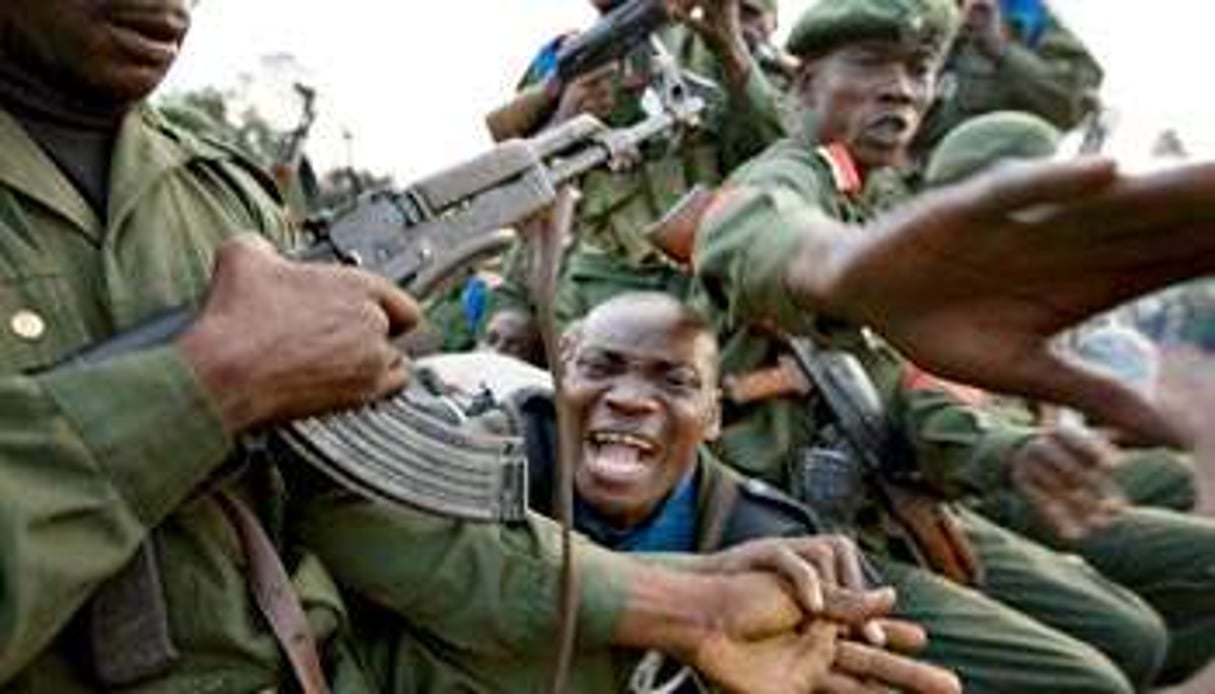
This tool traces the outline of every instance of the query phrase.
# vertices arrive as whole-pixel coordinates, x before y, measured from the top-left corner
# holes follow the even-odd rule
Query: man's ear
[[[810,108],[814,107],[812,96],[813,96],[814,82],[817,76],[816,61],[805,57],[799,67],[794,82],[794,91],[799,105],[804,108]]]

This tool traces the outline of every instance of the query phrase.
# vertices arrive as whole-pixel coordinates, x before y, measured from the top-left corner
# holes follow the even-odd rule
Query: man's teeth
[[[592,436],[592,441],[597,444],[604,445],[608,444],[629,446],[640,450],[647,453],[652,452],[655,447],[652,443],[639,437],[624,433],[608,432],[595,432]]]

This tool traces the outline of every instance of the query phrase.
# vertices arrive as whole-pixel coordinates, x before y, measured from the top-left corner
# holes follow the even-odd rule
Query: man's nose
[[[887,72],[885,81],[883,82],[882,99],[887,102],[900,104],[913,103],[918,99],[923,88],[909,70],[902,66],[892,66]]]
[[[623,379],[615,384],[606,394],[605,400],[609,407],[619,412],[629,414],[642,414],[653,411],[657,408],[657,403],[649,386],[634,379]]]

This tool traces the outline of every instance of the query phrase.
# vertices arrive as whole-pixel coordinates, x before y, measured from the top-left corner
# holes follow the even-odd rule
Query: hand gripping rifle
[[[524,87],[510,102],[496,109],[486,117],[486,123],[493,138],[498,141],[535,132],[551,118],[563,90],[572,80],[628,55],[641,46],[653,32],[670,22],[665,0],[627,0],[618,3],[589,29],[570,38],[562,44],[557,54],[555,70],[541,82]]]
[[[301,261],[354,264],[387,278],[421,297],[446,274],[500,241],[502,230],[548,209],[558,197],[558,189],[592,169],[628,160],[630,152],[647,141],[676,134],[686,124],[693,123],[704,104],[687,98],[628,128],[611,130],[590,116],[582,116],[528,139],[503,142],[486,153],[401,189],[371,192],[343,211],[305,223],[311,242],[293,256]],[[454,518],[484,521],[521,520],[527,508],[525,459],[520,441],[510,438],[472,437],[443,417],[419,390],[412,388],[367,408],[300,420],[279,427],[271,436],[344,485],[365,496],[410,505]],[[91,363],[166,342],[180,333],[194,318],[194,308],[179,307],[68,358],[57,366]]]

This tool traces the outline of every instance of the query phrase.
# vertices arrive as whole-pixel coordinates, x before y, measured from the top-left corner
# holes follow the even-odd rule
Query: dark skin
[[[575,434],[582,447],[573,478],[579,495],[620,528],[629,528],[646,519],[696,463],[698,445],[717,436],[719,414],[716,396],[716,351],[714,343],[700,325],[680,320],[683,306],[657,298],[637,299],[630,303],[615,302],[589,314],[572,337],[563,392],[576,425]]]
[[[698,446],[716,436],[719,426],[716,343],[706,326],[680,303],[665,294],[624,294],[596,307],[566,336],[563,392],[582,452],[575,466],[574,483],[580,498],[622,528],[630,527],[647,518],[696,464]],[[958,685],[951,674],[847,637],[854,626],[873,642],[904,651],[922,648],[925,636],[920,627],[902,622],[857,621],[857,615],[878,615],[894,604],[891,590],[866,591],[858,553],[851,541],[834,535],[749,543],[709,558],[710,572],[746,572],[765,567],[793,582],[819,617],[796,633],[765,632],[762,646],[750,653],[792,672],[814,672],[821,691],[866,691],[886,685],[913,691],[951,691]],[[693,664],[713,663],[714,672],[746,673],[748,664],[739,648],[738,629],[735,636],[705,638],[694,652],[676,654]],[[721,594],[717,599],[740,600],[751,610],[771,611],[772,619],[781,612],[778,605],[762,602],[759,587],[745,595]],[[780,683],[749,683],[732,675],[717,680],[728,691],[784,691]]]
[[[416,324],[419,313],[412,299],[382,279],[354,269],[291,263],[277,256],[265,241],[244,237],[219,248],[211,287],[198,318],[175,343],[232,434],[302,416],[323,413],[377,399],[404,386],[408,366],[390,340]],[[15,0],[0,4],[0,29],[6,78],[27,84],[32,98],[77,121],[117,131],[124,116],[161,82],[171,65],[188,25],[192,4],[184,0]],[[739,640],[731,681],[750,689],[751,678],[784,691],[809,691],[818,678],[808,666],[783,669],[759,637],[787,633],[801,621],[802,609],[797,594],[769,570],[771,550],[762,546],[726,569],[707,558],[691,567],[702,570],[692,574],[637,565],[616,636],[619,644],[693,654],[705,643]],[[715,663],[704,663],[704,672],[714,675]],[[882,605],[861,605],[877,614]],[[752,595],[754,602],[726,597]],[[721,607],[706,613],[705,604]]]
[[[407,377],[406,363],[389,340],[417,323],[419,312],[413,300],[380,278],[349,268],[295,265],[279,259],[265,242],[236,241],[223,247],[218,254],[213,284],[200,316],[176,343],[217,405],[227,429],[235,434],[255,427],[371,401],[403,387]],[[7,69],[18,71],[61,105],[86,104],[88,115],[112,114],[112,128],[165,77],[189,28],[192,4],[186,0],[15,0],[0,5]]]
[[[891,42],[869,41],[845,45],[824,55],[804,60],[797,81],[797,89],[802,105],[820,114],[818,141],[846,144],[858,165],[867,170],[896,165],[902,162],[932,100],[936,65],[934,57],[921,49]]]
[[[864,171],[901,163],[931,100],[934,60],[916,49],[889,42],[860,42],[846,45],[806,61],[797,85],[802,104],[820,114],[820,140],[845,144]],[[1004,461],[1011,483],[1031,503],[1047,526],[1063,538],[1077,539],[1108,524],[1123,503],[1112,476],[1115,465],[1114,450],[1093,434],[1082,430],[1050,429],[1015,449]],[[1146,403],[1120,388],[1115,399],[1106,402],[1125,402],[1127,407],[1146,409]],[[1018,257],[1042,255],[1009,248],[1008,252]],[[1008,281],[1003,267],[992,276]],[[884,278],[875,282],[889,281],[892,272],[888,270]],[[1104,383],[1102,388],[1117,388],[1116,384]],[[1009,313],[991,313],[1004,319]],[[983,14],[980,7],[973,14]]]
[[[531,315],[522,311],[509,309],[496,312],[486,324],[483,337],[477,349],[501,353],[535,365],[544,366],[543,346]]]

